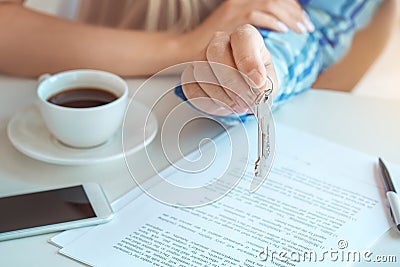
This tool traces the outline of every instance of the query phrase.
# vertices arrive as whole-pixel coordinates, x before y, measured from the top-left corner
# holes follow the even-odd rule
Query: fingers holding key
[[[248,84],[244,81],[243,77],[236,68],[231,48],[230,37],[227,33],[219,33],[214,36],[213,40],[210,42],[206,51],[206,57],[214,74],[220,85],[227,95],[236,103],[235,110],[236,113],[244,113],[252,106],[252,99],[246,95],[250,93]]]
[[[209,63],[207,62],[196,62],[194,65],[194,69],[193,71],[194,77],[203,91],[213,100],[216,105],[220,106],[220,114],[224,109],[229,112],[228,114],[233,112],[240,113],[241,110],[239,110],[236,103],[230,95],[222,88]]]
[[[243,25],[236,30],[231,36],[231,42],[232,52],[236,66],[240,73],[245,74],[245,79],[249,86],[253,89],[252,95],[252,101],[254,101],[256,95],[257,95],[264,90],[273,87],[277,88],[278,84],[275,71],[270,53],[266,47],[262,38],[256,29],[250,25]],[[268,76],[271,79],[267,79]]]
[[[238,28],[230,34],[223,32],[217,32],[209,43],[203,55],[205,62],[196,62],[186,69],[182,75],[183,92],[189,101],[195,106],[201,110],[213,115],[224,116],[233,113],[247,113],[251,112],[255,100],[258,94],[270,86],[267,76],[270,76],[275,86],[276,83],[276,76],[270,55],[258,31],[252,25],[245,25]]]
[[[215,82],[216,78],[206,74],[210,72],[213,76],[212,71],[205,70],[205,66],[210,68],[206,62],[196,62],[191,64],[183,71],[181,79],[183,93],[190,102],[196,108],[212,115],[221,116],[225,116],[237,112],[231,107],[236,105],[225,94],[224,90]]]

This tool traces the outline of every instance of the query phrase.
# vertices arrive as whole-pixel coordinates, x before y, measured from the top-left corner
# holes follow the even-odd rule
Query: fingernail
[[[279,21],[276,23],[278,28],[283,32],[285,32],[285,33],[289,31],[289,29],[285,24],[280,21]]]
[[[265,80],[265,78],[258,70],[254,69],[248,73],[248,76],[252,82],[253,82],[255,87],[259,87],[263,85]]]
[[[303,13],[303,18],[305,25],[307,28],[309,32],[313,32],[315,30],[315,26],[310,19],[308,15],[304,10]]]
[[[301,33],[307,33],[307,30],[303,23],[299,22],[296,23],[296,24]]]

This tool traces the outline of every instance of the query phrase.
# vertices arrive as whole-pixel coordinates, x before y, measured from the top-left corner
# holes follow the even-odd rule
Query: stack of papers
[[[116,214],[112,221],[103,225],[64,232],[52,238],[51,242],[61,247],[59,253],[90,265],[101,266],[271,266],[309,266],[311,261],[328,267],[336,264],[343,266],[352,262],[342,256],[349,251],[363,252],[390,227],[383,190],[375,168],[377,159],[283,125],[276,125],[276,152],[274,164],[270,174],[259,190],[254,193],[249,192],[256,155],[256,137],[257,127],[255,122],[248,122],[245,127],[249,134],[250,159],[242,158],[247,167],[243,177],[233,190],[220,199],[210,204],[194,208],[179,208],[161,203],[136,188],[112,204]],[[211,178],[224,167],[218,159],[227,158],[229,137],[219,136],[215,142],[217,157],[212,166],[200,173],[189,174],[173,167],[168,168],[161,173],[168,173],[168,180],[178,183],[188,183],[190,176]],[[197,157],[198,151],[189,156]],[[231,172],[232,177],[239,174]],[[234,129],[230,134],[235,135]]]

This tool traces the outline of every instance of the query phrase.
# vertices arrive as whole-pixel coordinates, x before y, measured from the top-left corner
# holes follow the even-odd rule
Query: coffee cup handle
[[[41,83],[45,80],[51,77],[52,75],[48,73],[44,73],[46,74],[42,74],[40,77],[39,75],[38,82]]]

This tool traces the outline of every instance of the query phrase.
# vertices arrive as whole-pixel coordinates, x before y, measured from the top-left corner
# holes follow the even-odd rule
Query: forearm
[[[0,5],[0,72],[17,75],[28,76],[37,76],[44,73],[52,73],[68,69],[89,68],[107,70],[123,76],[129,76],[150,75],[168,66],[190,60],[194,57],[197,51],[193,51],[190,45],[186,45],[184,36],[180,36],[163,33],[148,33],[91,26],[68,21],[49,16],[26,9],[22,6],[11,4]]]

